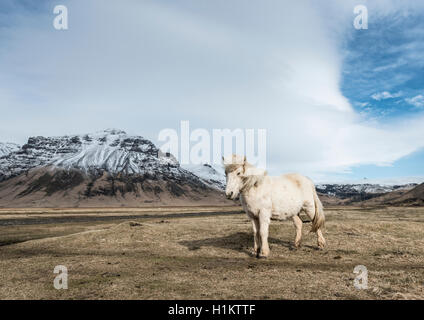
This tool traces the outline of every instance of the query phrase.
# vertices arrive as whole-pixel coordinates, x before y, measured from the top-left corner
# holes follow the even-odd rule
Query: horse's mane
[[[268,173],[262,169],[257,168],[249,163],[247,162],[243,163],[233,163],[225,164],[224,162],[224,167],[225,171],[227,174],[236,170],[241,167],[243,167],[243,171],[249,170],[258,172],[258,175],[265,175]]]
[[[243,167],[244,172],[248,171],[253,172],[243,177],[242,176],[242,181],[243,185],[240,191],[244,192],[250,190],[251,188],[259,186],[262,182],[267,174],[267,172],[261,169],[259,169],[255,167],[247,162],[243,164],[239,163],[232,163],[224,165],[225,171],[227,174],[236,170],[241,167]]]
[[[242,177],[243,186],[242,187],[240,190],[241,192],[245,192],[255,187],[258,187],[263,181],[265,177],[266,173],[265,171],[265,174],[259,175],[250,175]]]
[[[225,166],[224,164],[225,173],[227,174],[236,170],[240,167],[244,165],[242,164],[226,164]]]

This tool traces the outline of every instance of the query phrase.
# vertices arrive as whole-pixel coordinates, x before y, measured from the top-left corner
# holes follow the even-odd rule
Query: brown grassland
[[[101,209],[40,209],[0,210],[0,292],[0,299],[424,299],[424,208],[387,208],[369,209],[348,207],[330,208],[326,210],[327,221],[324,234],[328,244],[326,249],[317,251],[315,234],[309,234],[310,224],[305,223],[303,244],[300,249],[293,249],[294,228],[291,221],[281,222],[273,221],[270,228],[271,256],[267,259],[256,259],[250,253],[253,242],[251,224],[245,215],[236,213],[240,208],[223,208]],[[55,265],[65,265],[68,269],[68,290],[56,290],[53,285]],[[368,289],[358,290],[353,285],[354,276],[353,270],[356,265],[365,265],[368,270]],[[58,223],[53,220],[46,224],[36,224],[32,222],[45,218],[68,217]],[[92,220],[74,221],[75,217],[109,216],[108,220]],[[16,224],[16,219],[31,219],[31,223]],[[1,224],[9,219],[13,224]]]

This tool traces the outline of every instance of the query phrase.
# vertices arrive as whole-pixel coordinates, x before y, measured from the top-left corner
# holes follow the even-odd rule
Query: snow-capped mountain
[[[51,166],[66,169],[79,169],[87,173],[93,173],[104,171],[114,174],[119,173],[123,174],[160,175],[169,175],[177,177],[192,176],[192,174],[180,167],[178,161],[171,155],[162,154],[158,148],[150,141],[140,136],[129,136],[124,131],[113,129],[109,129],[91,134],[56,137],[30,137],[27,143],[20,148],[8,153],[0,159],[0,181],[5,180],[37,167]]]
[[[7,206],[47,206],[74,206],[79,205],[88,206],[117,205],[131,205],[138,206],[143,203],[176,204],[184,205],[188,202],[200,204],[229,204],[222,192],[223,186],[222,177],[209,166],[202,166],[194,173],[181,167],[176,159],[171,154],[164,154],[150,141],[140,136],[131,136],[120,130],[110,129],[90,134],[55,137],[31,137],[26,144],[19,148],[8,151],[0,159],[0,205]]]
[[[16,151],[19,149],[19,145],[14,143],[4,143],[0,142],[0,158],[9,154],[12,152]]]
[[[0,160],[0,181],[20,174],[31,168],[50,165],[67,169],[76,168],[89,172],[100,170],[105,170],[112,173],[152,173],[157,169],[163,169],[172,170],[178,167],[178,163],[171,157],[160,156],[159,151],[150,141],[140,137],[129,136],[123,131],[111,129],[91,134],[56,137],[30,137],[27,143],[18,150],[10,153]]]
[[[409,190],[418,185],[414,183],[412,183],[401,185],[392,185],[384,184],[386,185],[376,184],[365,184],[319,184],[315,187],[319,193],[334,197],[341,199],[345,199],[352,198],[352,200],[361,201],[365,200],[385,194],[394,191]]]

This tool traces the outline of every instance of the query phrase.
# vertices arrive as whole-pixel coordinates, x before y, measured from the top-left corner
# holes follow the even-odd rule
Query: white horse
[[[302,231],[302,221],[298,215],[302,212],[306,213],[312,221],[312,227],[311,232],[316,232],[318,247],[322,249],[325,245],[325,240],[322,234],[321,228],[323,227],[325,219],[322,205],[317,195],[314,184],[310,179],[298,174],[289,174],[276,177],[268,176],[266,171],[255,167],[251,165],[246,161],[246,157],[241,157],[233,154],[229,159],[223,157],[227,184],[226,187],[226,194],[229,199],[236,199],[240,194],[240,200],[245,211],[252,222],[254,237],[254,252],[258,258],[269,256],[268,233],[269,225],[271,219],[280,220],[285,220],[292,217],[296,230],[295,247],[299,247],[301,241]]]

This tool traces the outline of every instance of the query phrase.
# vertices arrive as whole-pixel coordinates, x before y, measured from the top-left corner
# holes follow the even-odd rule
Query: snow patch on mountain
[[[159,167],[166,167],[170,170],[178,171],[179,163],[172,157],[168,157],[160,152],[152,142],[141,137],[135,136],[128,136],[125,132],[117,130],[108,130],[101,132],[77,137],[78,143],[78,151],[68,156],[55,159],[52,163],[53,165],[64,168],[78,168],[88,172],[99,168],[112,173],[140,174],[149,173],[154,175]]]
[[[4,143],[0,142],[0,158],[4,156],[6,156],[11,153],[18,150],[21,147],[17,144],[13,143]]]
[[[216,187],[222,190],[225,189],[226,181],[224,170],[222,167],[217,166],[213,166],[209,164],[202,164],[198,165],[181,165],[184,169],[191,172],[202,179],[206,183],[211,186]]]

